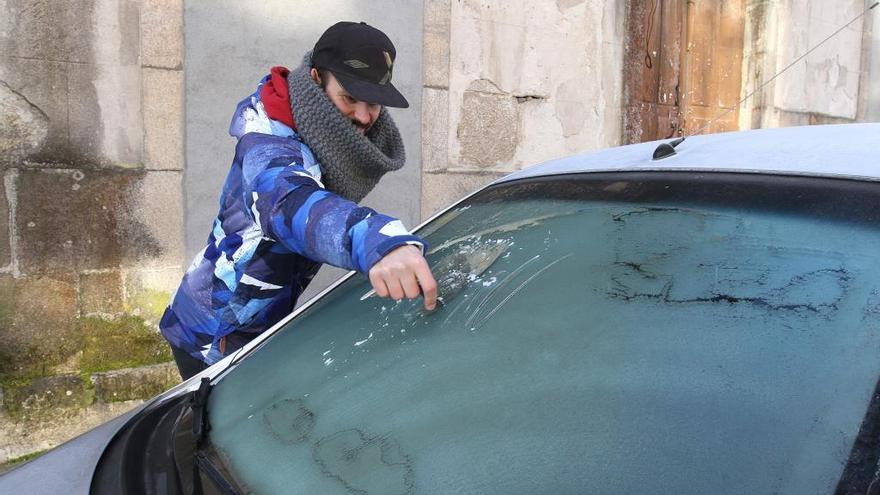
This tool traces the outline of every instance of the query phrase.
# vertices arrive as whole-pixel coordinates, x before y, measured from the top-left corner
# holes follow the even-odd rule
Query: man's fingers
[[[388,266],[384,265],[380,266],[378,263],[369,272],[369,276],[371,283],[380,297],[390,297],[395,300],[401,300],[404,296],[404,290],[401,286],[399,268],[392,263]]]
[[[376,294],[380,297],[389,297],[389,291],[385,282],[377,273],[371,270],[369,273],[369,278],[372,286]]]
[[[424,305],[427,310],[435,310],[437,298],[437,284],[426,262],[419,265],[416,269],[416,277],[421,288],[421,291],[424,297]]]
[[[388,288],[390,297],[396,301],[402,300],[405,294],[404,290],[401,285],[400,280],[396,278],[385,279],[385,282]]]
[[[437,285],[426,260],[421,253],[420,249],[414,246],[402,246],[390,252],[377,262],[369,272],[369,278],[377,294],[381,297],[390,297],[396,300],[406,297],[411,299],[416,298],[421,294],[425,299],[425,309],[432,310],[436,307],[437,297]]]
[[[421,292],[419,287],[419,283],[414,273],[407,273],[403,279],[402,277],[401,283],[406,297],[410,299],[414,299],[420,296]]]

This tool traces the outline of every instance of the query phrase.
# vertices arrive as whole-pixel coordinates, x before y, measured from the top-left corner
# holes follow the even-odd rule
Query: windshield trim
[[[788,177],[853,180],[860,182],[880,183],[880,177],[865,175],[857,175],[830,171],[824,172],[799,171],[778,169],[736,168],[723,168],[707,166],[703,167],[699,166],[643,166],[633,165],[626,168],[617,168],[609,166],[586,170],[545,170],[536,175],[532,175],[524,171],[512,173],[495,181],[489,185],[506,184],[522,180],[540,178],[548,178],[566,175],[601,174],[618,173],[666,173],[729,174],[754,175],[778,177]]]

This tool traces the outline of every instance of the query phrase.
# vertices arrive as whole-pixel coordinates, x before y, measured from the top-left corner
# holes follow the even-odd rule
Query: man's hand
[[[417,298],[420,294],[424,296],[424,308],[430,311],[435,309],[437,298],[437,285],[426,260],[421,253],[421,249],[413,245],[403,245],[389,252],[369,269],[369,279],[377,295],[381,297],[390,297],[395,300],[400,300],[404,297],[411,299]]]

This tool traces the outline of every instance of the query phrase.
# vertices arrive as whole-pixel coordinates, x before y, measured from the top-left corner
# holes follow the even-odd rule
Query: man
[[[396,299],[423,297],[426,310],[436,306],[436,283],[422,254],[426,243],[406,230],[400,221],[356,204],[374,187],[384,173],[401,168],[405,160],[402,138],[385,106],[408,107],[406,99],[390,84],[396,51],[386,34],[364,23],[339,22],[326,31],[296,70],[275,67],[253,94],[238,104],[229,132],[238,139],[234,159],[220,198],[220,210],[203,251],[192,262],[159,325],[169,343],[182,377],[186,379],[238,349],[288,314],[322,263],[367,273],[377,295]]]

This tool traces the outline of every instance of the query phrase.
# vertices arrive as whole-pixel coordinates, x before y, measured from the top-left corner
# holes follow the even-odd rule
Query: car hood
[[[116,433],[126,424],[128,420],[146,407],[144,404],[87,432],[39,457],[16,468],[0,477],[0,493],[27,493],[35,495],[64,493],[71,494],[88,494],[93,474],[102,453]]]
[[[0,493],[26,493],[30,495],[53,495],[61,493],[76,495],[89,493],[95,471],[102,455],[110,443],[136,416],[187,393],[196,388],[201,377],[212,377],[224,369],[225,361],[223,365],[210,368],[167,391],[148,402],[104,423],[99,426],[0,476]]]

